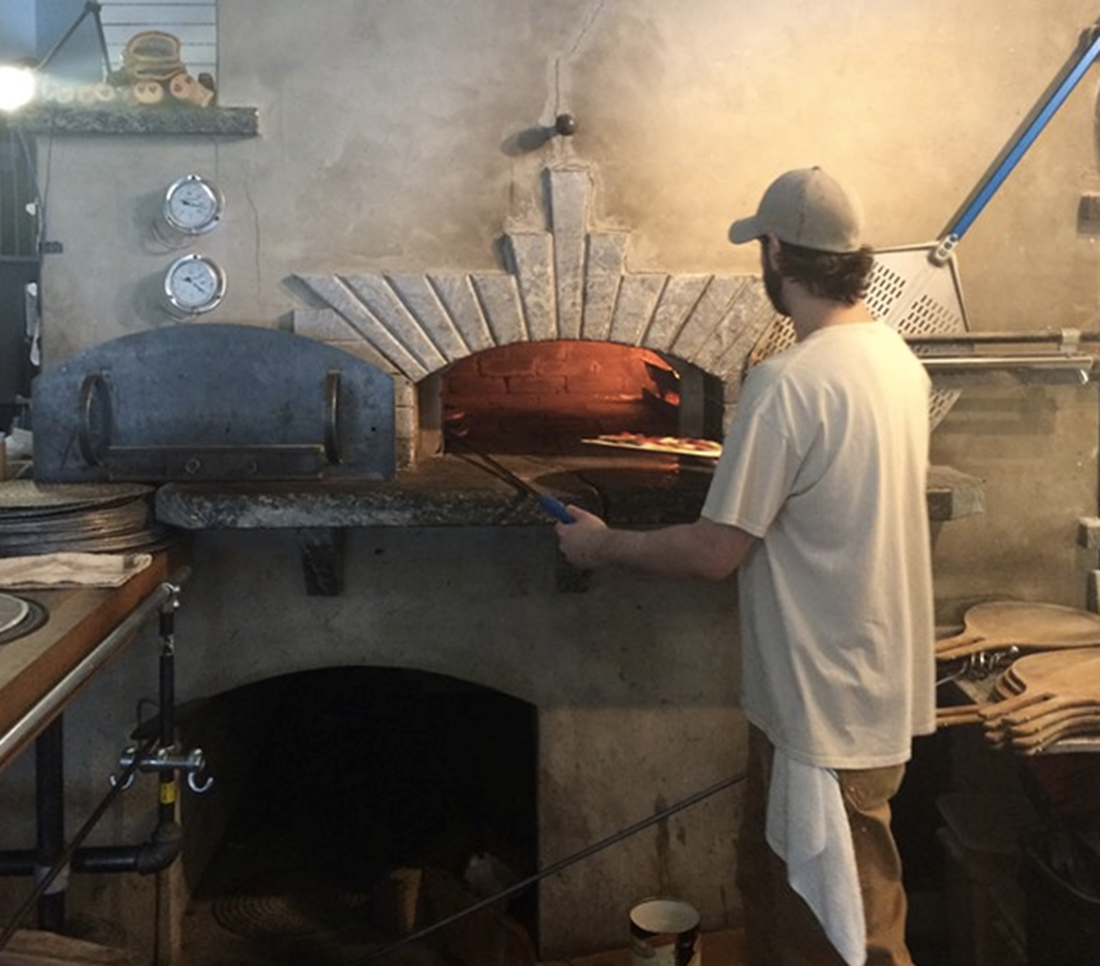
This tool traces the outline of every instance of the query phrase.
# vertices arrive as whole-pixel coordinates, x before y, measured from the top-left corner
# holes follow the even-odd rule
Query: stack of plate
[[[114,553],[160,549],[171,541],[171,531],[156,522],[153,511],[154,487],[133,483],[81,484],[44,484],[20,479],[0,483],[0,557],[61,552],[95,552]]]

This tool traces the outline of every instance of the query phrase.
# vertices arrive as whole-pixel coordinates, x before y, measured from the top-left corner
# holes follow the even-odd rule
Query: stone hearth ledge
[[[553,521],[533,499],[461,457],[446,456],[429,459],[387,481],[165,484],[156,493],[156,516],[160,522],[187,530],[223,529],[550,525]],[[606,515],[616,525],[654,525],[690,521],[700,512],[712,469],[698,461],[654,456],[651,462],[631,456],[621,460],[562,460],[497,457],[500,461],[541,490],[560,499]],[[932,467],[926,499],[931,522],[948,521],[985,512],[983,481],[947,467]]]
[[[157,489],[156,517],[167,524],[189,530],[218,529],[473,526],[505,526],[551,524],[553,520],[533,498],[478,464],[475,458],[448,455],[429,458],[387,480],[247,483],[169,483]],[[497,454],[495,459],[544,493],[605,515],[621,525],[651,525],[693,519],[701,506],[713,468],[703,463],[654,454],[652,459],[626,454],[623,459],[509,456]]]
[[[292,529],[298,540],[306,590],[309,595],[335,596],[343,590],[344,531],[353,527],[549,526],[554,522],[534,498],[461,456],[439,456],[398,474],[393,481],[204,484],[170,483],[157,489],[155,514],[160,522],[186,530]],[[603,515],[614,526],[652,526],[688,522],[698,517],[714,468],[701,459],[624,454],[621,459],[561,459],[497,456],[498,460],[541,491]],[[981,481],[949,468],[936,467],[930,472],[927,500],[930,521],[945,521],[984,512],[984,492]],[[579,592],[587,588],[588,576],[559,558],[555,582],[560,591]]]

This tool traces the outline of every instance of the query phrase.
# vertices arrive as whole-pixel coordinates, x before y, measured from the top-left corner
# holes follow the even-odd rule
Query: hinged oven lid
[[[52,482],[119,480],[152,481],[240,481],[390,479],[395,471],[395,427],[392,377],[367,362],[331,346],[283,331],[243,325],[209,323],[143,332],[102,343],[41,374],[32,386],[35,479]]]

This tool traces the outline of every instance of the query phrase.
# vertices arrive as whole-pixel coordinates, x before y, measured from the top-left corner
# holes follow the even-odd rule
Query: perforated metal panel
[[[874,317],[890,325],[906,337],[966,331],[968,327],[962,292],[953,257],[940,266],[930,262],[931,246],[916,246],[877,252],[866,298],[868,309]],[[781,317],[760,339],[749,358],[750,366],[789,347],[796,339],[790,320]],[[958,397],[958,390],[937,390],[933,391],[930,403],[930,418],[933,428],[942,421]],[[921,347],[921,354],[930,354],[935,350]],[[957,346],[940,351],[959,351]]]

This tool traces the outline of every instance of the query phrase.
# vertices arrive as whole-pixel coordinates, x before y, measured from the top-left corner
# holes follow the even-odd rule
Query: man
[[[787,171],[767,189],[754,215],[732,223],[731,242],[760,241],[764,286],[776,309],[791,319],[797,343],[749,371],[701,516],[694,523],[646,531],[617,530],[577,507],[569,508],[576,522],[556,525],[563,555],[579,568],[620,566],[720,580],[738,569],[744,711],[750,724],[748,775],[737,863],[751,966],[911,965],[904,937],[906,906],[898,854],[890,828],[890,799],[898,789],[914,736],[934,731],[934,621],[926,498],[929,379],[898,333],[872,318],[863,301],[874,256],[863,243],[858,201],[821,168]]]

